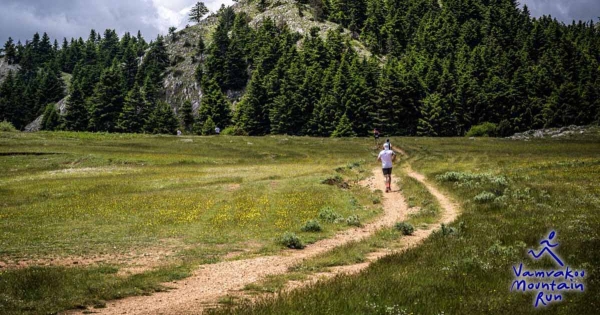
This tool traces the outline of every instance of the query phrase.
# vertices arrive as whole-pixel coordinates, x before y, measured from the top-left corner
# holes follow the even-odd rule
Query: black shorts
[[[384,168],[383,170],[383,174],[384,176],[387,175],[391,175],[392,173],[392,168]]]

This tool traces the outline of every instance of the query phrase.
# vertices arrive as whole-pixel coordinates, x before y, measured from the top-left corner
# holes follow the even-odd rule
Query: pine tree
[[[115,61],[112,66],[104,71],[99,81],[94,90],[94,94],[90,101],[90,130],[95,131],[117,131],[117,120],[123,108],[124,94],[124,81],[118,65]]]
[[[8,40],[5,44],[4,49],[5,59],[9,65],[11,65],[17,63],[17,51],[12,38],[10,36]]]
[[[189,21],[192,22],[200,23],[200,20],[201,22],[203,16],[207,14],[209,11],[205,4],[202,2],[197,2],[191,10],[190,14],[189,15]]]
[[[71,93],[68,98],[67,103],[66,113],[64,117],[65,123],[65,129],[71,131],[86,131],[89,124],[88,110],[85,104],[84,96],[80,86],[75,84],[72,89]]]
[[[337,124],[336,128],[333,132],[331,136],[334,137],[354,137],[357,135],[356,134],[353,130],[352,124],[346,114],[344,114],[341,118]]]
[[[60,124],[60,116],[57,111],[55,107],[56,107],[56,104],[52,103],[46,106],[43,115],[43,119],[41,124],[41,128],[42,130],[51,131],[57,130]]]
[[[201,134],[206,136],[214,134],[216,126],[211,117],[208,117],[204,123],[201,130]]]
[[[201,35],[198,40],[197,49],[196,53],[198,54],[196,55],[201,57],[201,61],[204,61],[204,56],[206,48],[205,43],[202,37]]]
[[[259,66],[254,72],[251,80],[248,85],[246,93],[238,105],[238,108],[235,119],[236,123],[236,127],[251,136],[268,134],[270,125],[268,110],[263,106],[265,103],[267,98],[266,91],[263,84],[263,75],[262,68]]]
[[[179,126],[179,123],[170,105],[164,102],[159,101],[149,117],[148,126],[153,134],[174,134]]]
[[[216,125],[222,129],[230,125],[231,121],[231,114],[230,105],[228,101],[217,84],[215,80],[209,80],[204,91],[204,95],[201,101],[200,107],[198,111],[198,117],[199,121],[204,121],[210,117]]]
[[[126,49],[122,60],[123,66],[122,68],[125,81],[125,86],[128,91],[133,87],[136,82],[136,78],[138,69],[138,62],[135,51],[135,48],[133,44],[129,44]]]
[[[228,34],[228,30],[222,17],[213,35],[213,41],[208,50],[208,55],[205,62],[206,76],[207,74],[209,80],[214,79],[220,87],[225,88],[226,86],[226,82],[229,78],[227,72],[227,54],[230,43],[230,40]]]
[[[136,82],[133,87],[129,92],[125,98],[122,111],[119,115],[116,128],[122,132],[133,133],[139,133],[143,131],[143,128],[146,122],[144,118],[148,116],[147,109],[147,107],[142,96],[141,90],[138,84]]]
[[[47,64],[41,72],[39,72],[39,86],[37,90],[36,101],[36,105],[37,109],[34,109],[34,112],[39,113],[41,109],[45,107],[46,104],[58,102],[65,97],[65,85],[59,68],[57,62],[52,62],[51,64]]]
[[[193,109],[192,104],[190,100],[186,100],[181,107],[179,111],[180,117],[179,117],[182,122],[183,125],[185,130],[189,132],[192,131],[193,126],[194,122]]]
[[[437,93],[435,93],[427,96],[422,102],[421,113],[421,117],[418,121],[417,134],[419,136],[429,136],[434,137],[439,135],[441,120],[443,116],[442,102],[441,95]]]

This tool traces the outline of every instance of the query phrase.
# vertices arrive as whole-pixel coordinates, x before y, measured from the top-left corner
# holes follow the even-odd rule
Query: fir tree
[[[88,110],[85,104],[84,96],[80,86],[78,85],[74,85],[67,101],[66,113],[64,117],[65,123],[65,129],[71,131],[86,131],[89,124]]]
[[[12,38],[10,36],[4,46],[4,51],[5,59],[9,65],[11,65],[17,63],[17,51]]]
[[[334,137],[352,137],[356,136],[356,134],[353,130],[352,124],[350,120],[345,113],[341,118],[337,124],[336,128],[333,132],[331,136]]]
[[[58,112],[55,107],[56,107],[56,104],[52,103],[46,106],[44,111],[43,113],[43,117],[41,125],[41,130],[52,131],[57,130],[60,124],[60,116]]]
[[[201,130],[201,134],[206,136],[209,135],[213,135],[215,131],[216,126],[211,117],[208,117],[204,123]]]
[[[238,105],[238,109],[236,113],[235,121],[238,128],[249,135],[264,135],[269,133],[270,122],[267,109],[263,105],[265,104],[267,95],[262,81],[263,77],[262,68],[258,67],[255,71],[248,85],[246,93]]]
[[[201,18],[209,12],[209,11],[205,4],[202,2],[197,2],[191,10],[190,14],[189,15],[189,21],[198,23],[203,19]]]
[[[192,131],[193,126],[194,122],[193,109],[192,104],[190,100],[186,100],[183,104],[179,111],[180,117],[179,117],[185,130],[189,132],[190,131]]]
[[[94,90],[94,94],[90,101],[90,130],[95,131],[116,131],[117,120],[123,108],[124,94],[124,81],[117,63],[115,62],[112,66],[104,71],[99,81]]]
[[[205,85],[204,93],[198,113],[198,117],[199,121],[205,121],[210,117],[218,127],[223,128],[229,126],[231,119],[230,105],[225,96],[217,84],[215,80],[210,80]]]
[[[174,134],[179,126],[178,121],[170,105],[164,102],[159,101],[149,117],[149,121],[148,126],[151,126],[151,132],[154,134]]]
[[[133,133],[139,133],[143,131],[143,128],[146,122],[144,118],[148,116],[147,107],[142,96],[141,90],[138,84],[136,82],[133,87],[129,92],[125,98],[122,112],[119,115],[116,128],[122,132]]]

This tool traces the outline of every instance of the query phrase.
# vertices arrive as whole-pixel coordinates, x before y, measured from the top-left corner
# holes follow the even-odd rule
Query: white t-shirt
[[[382,162],[382,168],[386,169],[388,168],[392,168],[393,166],[392,160],[395,153],[391,150],[384,150],[380,152],[378,158],[380,158]]]

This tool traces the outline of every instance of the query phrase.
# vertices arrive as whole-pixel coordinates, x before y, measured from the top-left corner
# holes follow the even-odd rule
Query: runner
[[[391,192],[391,176],[393,164],[396,158],[396,154],[390,148],[390,143],[386,142],[383,146],[383,150],[379,153],[377,161],[381,161],[382,163],[383,174],[385,178],[386,189],[386,193]]]
[[[374,128],[373,132],[376,145],[378,146],[379,144],[378,145],[378,140],[380,136],[380,132],[375,128]]]

